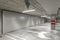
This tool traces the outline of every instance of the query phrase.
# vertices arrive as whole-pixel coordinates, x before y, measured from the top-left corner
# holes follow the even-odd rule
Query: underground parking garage
[[[59,26],[60,22],[60,7],[59,9],[60,5],[59,7],[60,1],[60,0],[7,0],[3,1],[5,0],[0,0],[0,40],[60,40],[60,24]]]

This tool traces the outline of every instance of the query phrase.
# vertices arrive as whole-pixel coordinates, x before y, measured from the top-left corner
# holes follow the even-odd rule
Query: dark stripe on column
[[[1,10],[1,33],[3,36],[3,10]]]

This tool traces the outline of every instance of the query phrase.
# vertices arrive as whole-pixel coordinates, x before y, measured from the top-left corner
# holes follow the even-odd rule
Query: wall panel
[[[40,18],[33,16],[26,15],[17,13],[5,11],[3,11],[3,33],[5,33],[15,30],[23,28],[32,26],[33,28],[33,25],[39,24],[40,20]],[[35,27],[35,26],[34,25],[34,27]]]
[[[1,9],[0,11],[0,36],[1,34]]]
[[[28,19],[26,15],[24,15],[16,13],[4,11],[3,14],[3,25],[4,33],[14,30],[22,28],[26,26]]]

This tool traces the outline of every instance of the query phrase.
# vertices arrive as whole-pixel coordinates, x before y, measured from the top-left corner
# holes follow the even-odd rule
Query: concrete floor
[[[12,32],[6,34],[1,38],[0,39],[1,40],[60,40],[60,31],[56,30],[51,30],[50,27],[51,25],[49,23],[45,23],[47,24],[38,25],[31,27],[26,28]]]

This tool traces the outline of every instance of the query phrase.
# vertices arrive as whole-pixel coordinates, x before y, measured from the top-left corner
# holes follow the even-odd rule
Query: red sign
[[[56,20],[51,20],[51,24],[55,24],[56,22]]]

